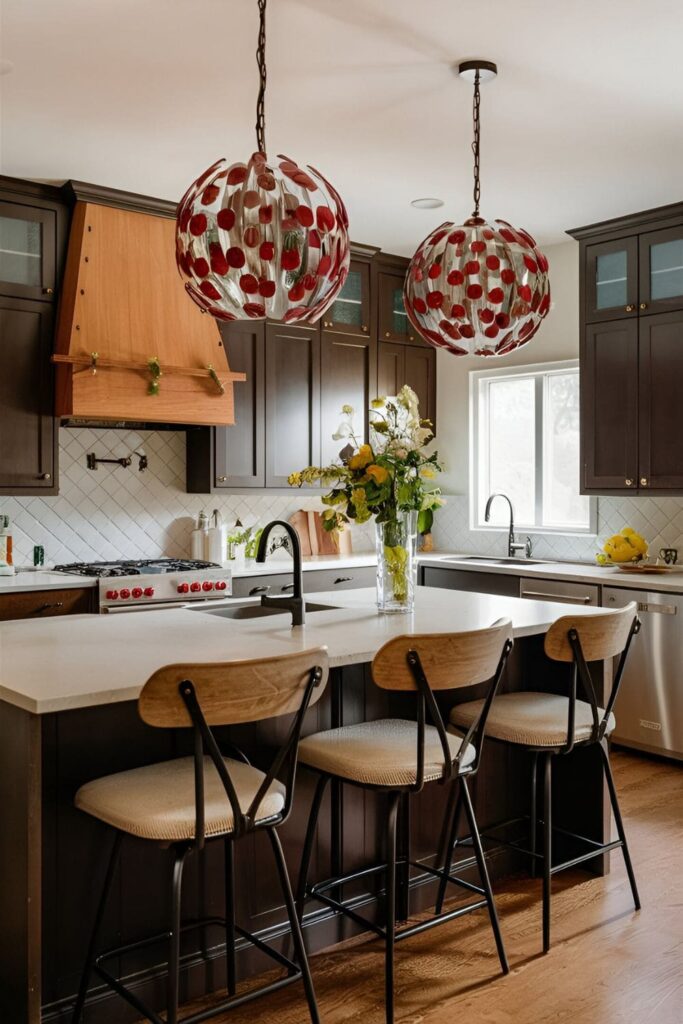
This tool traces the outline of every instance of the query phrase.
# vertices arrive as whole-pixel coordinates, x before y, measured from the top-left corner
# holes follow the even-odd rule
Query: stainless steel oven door
[[[193,604],[198,602],[187,602],[173,601],[169,602],[148,603],[140,604],[106,605],[100,606],[100,614],[113,614],[133,612],[148,612],[155,611],[176,610],[186,608],[189,604]],[[202,605],[209,602],[199,602]]]

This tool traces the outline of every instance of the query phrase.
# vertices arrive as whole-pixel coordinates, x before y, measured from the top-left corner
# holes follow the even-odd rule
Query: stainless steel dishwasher
[[[606,608],[621,607],[635,600],[642,625],[640,634],[634,638],[615,708],[617,726],[611,739],[626,746],[683,760],[683,594],[603,587],[603,604]]]
[[[599,586],[561,580],[549,580],[541,578],[522,577],[520,581],[519,597],[529,599],[592,606],[599,606]]]

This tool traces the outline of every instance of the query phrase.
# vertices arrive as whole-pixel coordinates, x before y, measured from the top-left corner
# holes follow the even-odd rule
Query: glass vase
[[[398,512],[396,518],[376,524],[377,564],[377,604],[380,612],[389,613],[405,613],[413,611],[417,571],[416,549],[417,531],[417,512],[409,512]]]

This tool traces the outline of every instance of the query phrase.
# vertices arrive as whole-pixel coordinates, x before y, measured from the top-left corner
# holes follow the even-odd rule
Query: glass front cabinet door
[[[52,300],[55,292],[55,258],[56,214],[52,209],[15,203],[0,202],[0,293],[17,298]]]
[[[368,334],[370,322],[370,269],[368,263],[351,260],[349,274],[339,294],[324,315],[321,324],[324,330],[336,330],[346,334]]]
[[[639,235],[639,264],[640,268],[639,311],[641,315],[683,309],[683,225],[646,233]]]
[[[379,340],[390,342],[418,343],[422,340],[417,335],[409,321],[405,308],[403,298],[404,275],[380,271],[378,275],[379,309]]]
[[[638,315],[638,246],[636,236],[613,241],[589,245],[586,250],[585,270],[586,274],[586,321],[590,323],[605,320],[611,320]]]

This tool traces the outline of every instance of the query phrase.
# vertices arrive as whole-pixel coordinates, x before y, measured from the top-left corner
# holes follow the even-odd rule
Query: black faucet
[[[515,557],[515,552],[524,550],[527,558],[531,556],[531,540],[527,537],[526,544],[516,543],[514,529],[514,515],[512,503],[508,496],[503,493],[493,493],[488,498],[485,510],[485,521],[489,523],[490,517],[490,511],[493,500],[497,497],[503,498],[507,501],[510,512],[510,516],[508,542],[508,557]]]
[[[303,594],[303,580],[301,547],[298,535],[290,523],[280,520],[273,520],[264,527],[260,537],[255,561],[262,563],[266,561],[268,538],[273,528],[282,527],[288,534],[293,561],[293,591],[292,596],[280,597],[272,597],[266,594],[261,596],[261,605],[265,607],[280,607],[291,610],[293,626],[303,625],[305,621],[305,604]]]

